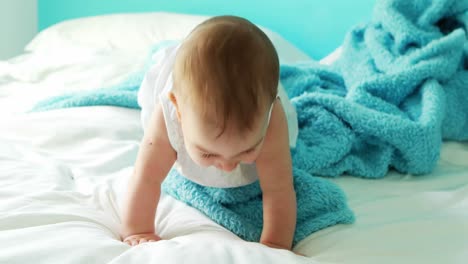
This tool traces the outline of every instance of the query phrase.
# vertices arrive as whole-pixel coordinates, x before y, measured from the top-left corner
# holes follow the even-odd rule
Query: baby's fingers
[[[138,244],[138,240],[134,239],[127,239],[123,241],[125,243],[131,246],[139,245]]]
[[[135,246],[140,244],[150,242],[157,242],[159,237],[155,235],[143,236],[145,235],[134,235],[136,236],[132,236],[125,239],[124,240],[123,242],[131,246]]]

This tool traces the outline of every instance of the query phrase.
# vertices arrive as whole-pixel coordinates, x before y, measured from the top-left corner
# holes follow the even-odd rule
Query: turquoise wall
[[[346,32],[355,24],[369,20],[375,0],[277,0],[177,0],[38,0],[38,15],[39,21],[38,25],[40,30],[66,19],[103,14],[129,12],[139,12],[162,11],[206,15],[215,15],[228,14],[242,16],[256,23],[267,27],[277,32],[314,58],[318,59],[335,49],[342,41]]]

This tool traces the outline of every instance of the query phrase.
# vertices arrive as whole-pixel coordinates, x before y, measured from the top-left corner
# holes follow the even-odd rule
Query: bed
[[[40,100],[66,92],[98,89],[119,83],[131,73],[142,68],[150,45],[159,40],[181,38],[206,17],[162,12],[135,14],[115,14],[70,20],[45,29],[28,44],[24,54],[0,63],[0,205],[0,263],[142,263],[245,263],[465,263],[468,259],[468,142],[444,141],[436,168],[430,174],[416,176],[392,171],[382,179],[372,180],[348,176],[328,178],[343,190],[356,217],[354,224],[335,225],[313,233],[298,243],[293,249],[297,254],[283,250],[272,249],[257,243],[244,241],[195,209],[165,194],[161,198],[156,220],[159,233],[165,240],[131,247],[119,241],[118,226],[120,221],[119,210],[134,163],[142,134],[139,110],[112,106],[75,107],[41,112],[28,111]],[[296,63],[312,59],[307,54],[277,33],[265,28],[277,49],[282,63]],[[340,56],[340,48],[336,50],[319,61],[323,64],[330,64]]]

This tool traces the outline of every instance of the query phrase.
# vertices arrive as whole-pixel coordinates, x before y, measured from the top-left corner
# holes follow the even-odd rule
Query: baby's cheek
[[[258,153],[252,153],[254,154],[250,154],[243,158],[242,161],[244,163],[251,164],[255,163],[255,162],[258,157]]]
[[[200,158],[201,159],[194,160],[199,166],[204,167],[208,167],[212,165],[212,162],[207,161],[207,160]]]
[[[191,159],[198,165],[202,167],[208,167],[212,165],[210,161],[207,159],[201,158],[203,157],[199,157],[196,155],[194,155],[189,152],[190,153],[188,153]]]

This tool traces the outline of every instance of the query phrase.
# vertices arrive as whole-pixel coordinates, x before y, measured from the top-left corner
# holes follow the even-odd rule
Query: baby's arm
[[[146,129],[138,154],[133,174],[129,182],[127,195],[122,212],[122,224],[120,232],[123,241],[131,245],[135,245],[143,242],[160,239],[155,233],[154,223],[156,210],[160,195],[162,182],[166,176],[176,159],[176,153],[170,144],[161,107],[158,103],[156,105]]]
[[[288,128],[285,114],[280,102],[276,102],[274,107],[262,150],[256,162],[261,187],[263,195],[263,229],[260,242],[271,247],[291,250],[296,224],[296,196],[293,184],[292,169],[292,163],[289,146],[288,137]]]

